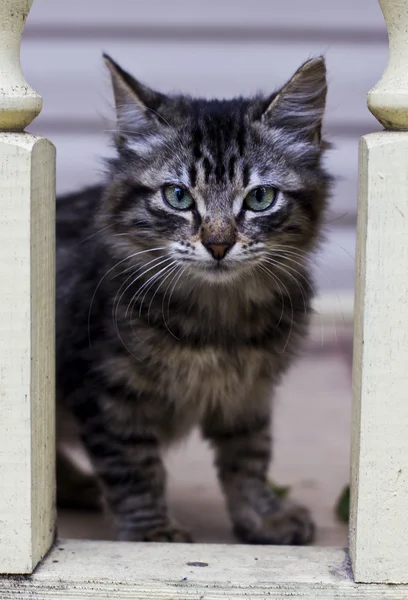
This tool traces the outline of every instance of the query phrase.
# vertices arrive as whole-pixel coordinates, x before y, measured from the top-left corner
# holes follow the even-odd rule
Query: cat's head
[[[328,191],[329,179],[320,162],[325,145],[320,137],[327,90],[325,61],[321,57],[307,61],[279,92],[264,97],[258,96],[251,99],[213,100],[193,99],[184,95],[168,96],[154,91],[137,81],[105,55],[112,77],[117,115],[117,158],[110,162],[110,180],[104,206],[116,231],[116,242],[124,253],[146,252],[146,259],[154,247],[168,267],[183,266],[186,272],[209,281],[226,281],[239,274],[269,265],[285,256],[299,257],[313,247],[317,238]]]

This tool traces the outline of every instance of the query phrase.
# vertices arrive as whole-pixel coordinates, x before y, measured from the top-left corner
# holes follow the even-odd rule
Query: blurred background
[[[27,80],[43,97],[43,112],[28,129],[50,139],[57,147],[57,192],[67,192],[98,181],[102,168],[101,157],[110,155],[109,134],[114,125],[113,101],[108,76],[101,55],[104,50],[140,80],[162,91],[180,91],[207,97],[225,97],[262,91],[269,93],[281,86],[304,61],[314,55],[325,54],[328,67],[329,91],[325,127],[326,136],[334,145],[327,158],[327,166],[337,179],[327,223],[327,240],[320,254],[316,273],[321,299],[334,298],[324,319],[335,323],[335,336],[328,341],[318,323],[316,338],[321,340],[293,371],[279,395],[276,463],[272,470],[275,477],[293,486],[294,493],[311,506],[320,525],[319,541],[323,543],[343,543],[346,529],[339,530],[333,520],[332,506],[348,477],[348,439],[350,392],[350,349],[357,195],[358,140],[362,135],[380,128],[366,107],[366,93],[380,78],[387,61],[387,35],[380,8],[375,0],[192,0],[35,0],[29,16],[22,43],[22,65]],[[221,499],[216,491],[207,451],[194,441],[189,463],[175,468],[170,491],[176,512],[190,520],[200,539],[229,541]],[[81,537],[109,535],[100,528],[91,533],[69,520],[68,534]],[[293,438],[302,446],[300,465],[294,453]],[[212,526],[198,516],[211,512]],[[171,464],[178,465],[181,458],[170,459]],[[298,416],[307,404],[307,415]]]

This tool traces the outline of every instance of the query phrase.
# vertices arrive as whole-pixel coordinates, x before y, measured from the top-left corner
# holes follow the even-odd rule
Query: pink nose
[[[232,246],[232,244],[226,243],[223,243],[219,244],[205,244],[206,249],[211,253],[214,259],[219,260],[223,259]]]

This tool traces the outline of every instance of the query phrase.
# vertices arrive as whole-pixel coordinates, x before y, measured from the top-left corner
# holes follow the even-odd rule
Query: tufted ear
[[[299,68],[293,76],[273,98],[267,107],[262,117],[270,126],[288,130],[319,145],[321,140],[321,130],[326,101],[327,88],[325,60],[322,56],[308,61]]]
[[[142,129],[151,127],[156,122],[155,113],[166,97],[154,91],[138,81],[125,71],[110,57],[106,54],[103,54],[104,61],[110,72],[111,77],[116,109],[118,134],[124,134]]]

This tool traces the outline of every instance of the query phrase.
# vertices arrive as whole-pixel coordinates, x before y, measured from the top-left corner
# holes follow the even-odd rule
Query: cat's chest
[[[155,344],[151,338],[149,346],[144,346],[145,353],[143,359],[136,360],[130,354],[112,359],[112,356],[105,364],[109,378],[126,384],[127,389],[132,390],[137,398],[143,398],[142,404],[137,401],[131,406],[134,413],[129,415],[129,421],[140,419],[140,411],[149,415],[149,419],[155,423],[163,440],[171,440],[182,436],[209,414],[219,413],[234,421],[234,415],[243,415],[249,406],[254,406],[258,401],[263,403],[276,376],[281,369],[278,358],[265,348],[241,346],[229,348],[209,344],[198,347],[182,343],[173,339],[162,339]]]
[[[270,390],[265,372],[268,361],[263,352],[253,349],[228,351],[224,349],[210,348],[195,350],[190,349],[186,351],[179,351],[163,369],[160,378],[160,386],[172,405],[176,417],[177,429],[181,432],[200,422],[209,414],[221,414],[228,420],[234,421],[234,416],[244,413],[249,405],[264,401],[265,389]]]
[[[199,419],[208,409],[221,405],[226,408],[240,405],[248,400],[258,380],[265,377],[270,358],[263,350],[252,348],[240,348],[228,349],[209,345],[198,348],[180,345],[173,348],[171,352],[165,354],[157,373],[156,386],[160,393],[168,398],[172,405],[182,410],[194,411]]]

